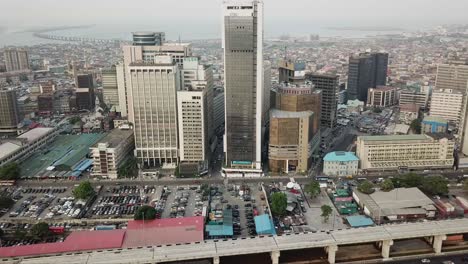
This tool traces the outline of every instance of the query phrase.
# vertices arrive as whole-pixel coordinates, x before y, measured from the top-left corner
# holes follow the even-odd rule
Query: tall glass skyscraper
[[[226,2],[223,6],[223,34],[225,97],[225,145],[226,173],[232,172],[237,176],[258,176],[261,171],[262,119],[262,106],[264,97],[263,80],[263,5],[261,1],[248,2],[242,1],[240,2]]]

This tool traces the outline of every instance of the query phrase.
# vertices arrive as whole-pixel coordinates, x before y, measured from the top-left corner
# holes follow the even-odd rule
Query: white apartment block
[[[463,107],[464,98],[464,94],[462,92],[450,89],[441,90],[433,91],[431,99],[429,116],[435,116],[443,118],[455,125],[459,126],[462,119],[463,118],[462,113],[464,114]]]
[[[436,82],[435,88],[438,90],[443,89],[450,89],[458,91],[465,93],[467,89],[468,77],[468,65],[465,65],[463,61],[463,63],[443,64],[438,65],[437,71]]]
[[[376,88],[369,88],[368,90],[367,105],[369,106],[382,107],[386,107],[395,105],[397,102],[398,95],[397,94],[397,88],[395,87],[379,86]]]
[[[357,138],[357,147],[356,154],[360,161],[360,168],[364,170],[394,170],[402,168],[416,168],[420,169],[431,168],[449,168],[453,166],[454,160],[453,154],[454,146],[454,141],[443,136],[439,136],[434,134],[428,135],[402,135],[380,136],[361,136]]]
[[[178,65],[176,65],[170,55],[163,55],[154,57],[154,62],[135,62],[130,64],[128,68],[128,77],[127,82],[129,88],[129,113],[134,125],[135,145],[135,156],[142,161],[145,166],[153,167],[158,166],[164,166],[175,167],[178,161],[177,101],[177,91],[180,86],[180,74]]]
[[[90,149],[92,155],[94,167],[91,175],[96,177],[97,176],[113,179],[118,179],[118,169],[123,163],[134,148],[134,139],[133,130],[114,129],[91,148]]]

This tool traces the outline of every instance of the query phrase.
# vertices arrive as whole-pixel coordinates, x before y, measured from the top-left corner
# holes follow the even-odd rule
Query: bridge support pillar
[[[214,258],[213,256],[213,264],[220,264],[220,257],[219,256],[215,256]]]
[[[390,249],[393,244],[393,240],[385,240],[383,241],[382,242],[382,256],[384,260],[389,259],[390,257]]]
[[[445,235],[435,235],[433,239],[433,248],[435,253],[437,254],[441,254],[442,252],[442,245],[443,241],[447,239],[447,236]]]
[[[280,252],[281,251],[273,251],[270,253],[271,257],[272,264],[279,264]]]
[[[326,253],[327,251],[328,256],[328,260],[329,264],[335,264],[336,251],[338,250],[338,246],[336,245],[330,245],[325,248]]]

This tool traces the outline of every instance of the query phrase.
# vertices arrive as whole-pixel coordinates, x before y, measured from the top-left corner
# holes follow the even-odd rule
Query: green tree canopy
[[[329,218],[329,216],[330,216],[332,212],[332,208],[328,205],[322,205],[321,208],[322,213],[321,215],[323,218],[324,222],[328,222]]]
[[[89,181],[83,181],[85,182],[81,182],[73,191],[73,194],[76,199],[86,200],[88,199],[95,194],[95,190],[94,189]]]
[[[411,122],[410,127],[413,132],[417,134],[421,134],[421,121],[420,119],[416,119]]]
[[[392,180],[387,178],[387,179],[384,180],[380,185],[381,190],[386,192],[390,191],[394,189],[394,185]]]
[[[320,185],[318,181],[314,180],[313,179],[310,183],[305,186],[305,191],[312,197],[310,198],[315,198],[320,192]]]
[[[73,125],[81,121],[81,118],[77,116],[73,116],[75,117],[71,117],[69,120],[69,122],[72,126]]]
[[[34,237],[42,240],[51,235],[51,233],[49,229],[49,225],[47,223],[43,222],[36,223],[38,224],[33,225],[30,231],[30,234]]]
[[[286,211],[287,203],[287,199],[286,194],[285,194],[281,192],[276,192],[271,195],[271,209],[273,213],[280,216],[285,215]]]
[[[407,173],[409,174],[402,175],[402,176],[398,178],[400,182],[400,186],[399,187],[411,188],[412,187],[419,187],[422,185],[423,181],[423,177],[420,175],[413,173]]]
[[[367,194],[371,194],[375,191],[373,183],[367,180],[362,182],[358,185],[358,190],[363,193]]]
[[[432,195],[447,195],[448,193],[448,180],[441,176],[427,176],[429,177],[425,177],[422,184],[421,189],[425,192]]]
[[[135,220],[152,220],[156,218],[156,211],[154,207],[146,205],[143,205],[136,210],[134,217]]]
[[[0,180],[15,180],[19,179],[20,175],[20,168],[17,163],[13,162],[0,167]]]
[[[0,196],[0,209],[7,209],[11,208],[14,204],[15,203],[14,200],[9,197],[4,196]]]
[[[138,175],[138,165],[137,160],[136,158],[132,156],[133,157],[128,158],[118,169],[117,173],[119,178],[123,178],[134,177]]]

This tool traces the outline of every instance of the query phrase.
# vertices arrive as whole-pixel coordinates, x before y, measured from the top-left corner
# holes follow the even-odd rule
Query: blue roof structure
[[[368,217],[361,215],[357,215],[355,216],[350,216],[346,217],[347,220],[351,227],[360,227],[373,226],[374,224],[373,220]]]
[[[338,161],[342,162],[353,161],[359,161],[359,160],[353,152],[335,151],[337,152],[331,152],[326,155],[323,159],[325,161]]]
[[[264,215],[255,216],[254,218],[256,229],[256,233],[260,235],[276,235],[275,227],[268,214],[262,214]]]
[[[223,213],[223,220],[222,224],[209,224],[205,226],[205,229],[208,234],[208,236],[213,237],[224,237],[233,236],[234,232],[233,231],[232,214],[232,210],[224,210]]]

